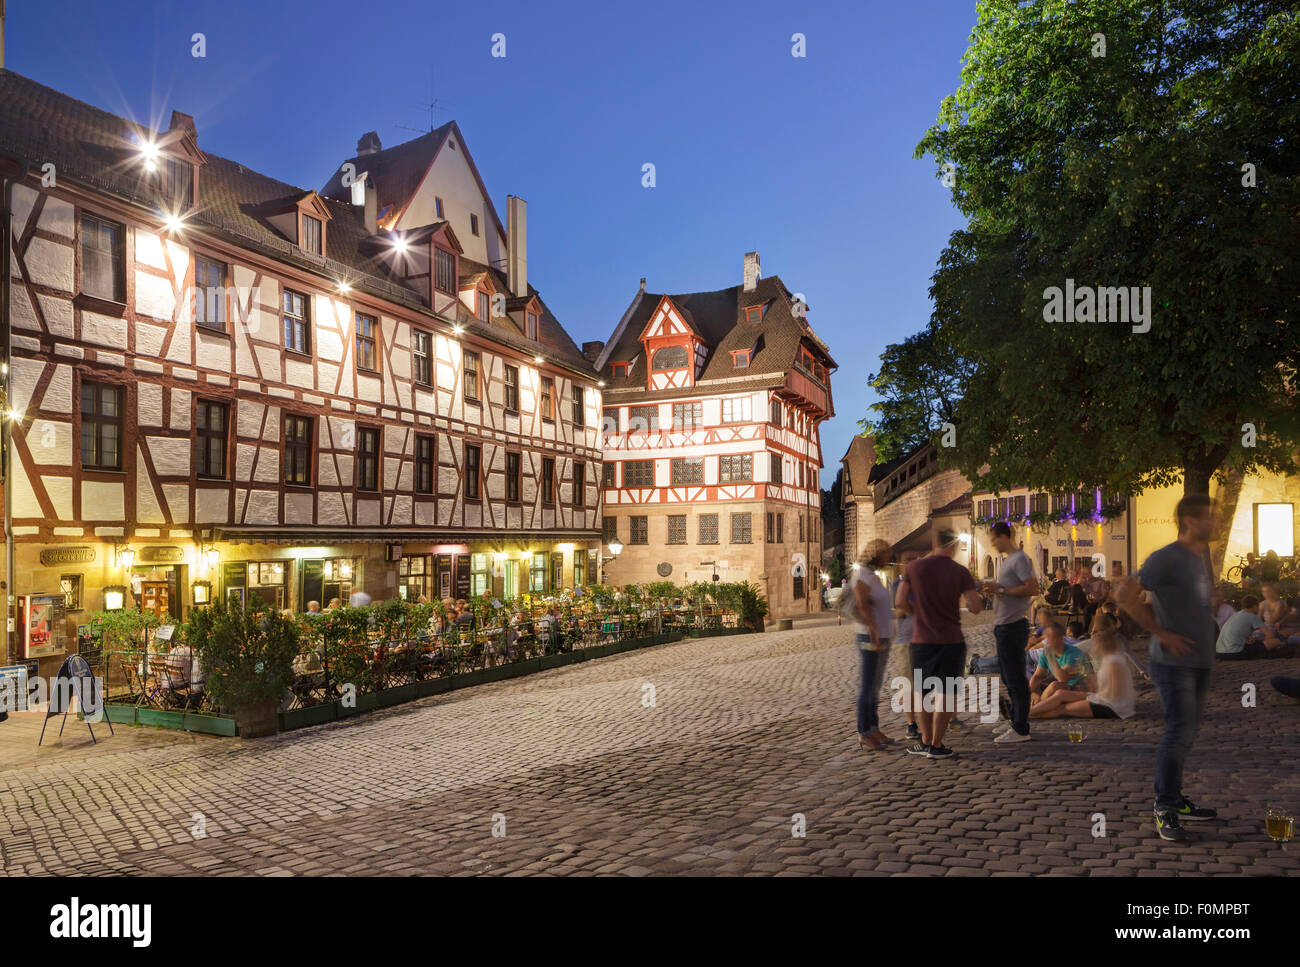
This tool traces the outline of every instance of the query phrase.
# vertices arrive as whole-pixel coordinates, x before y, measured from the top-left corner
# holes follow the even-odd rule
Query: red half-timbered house
[[[772,616],[789,616],[820,609],[815,571],[820,559],[820,424],[834,414],[829,374],[836,366],[825,345],[808,325],[806,308],[777,277],[761,278],[757,253],[746,255],[743,284],[717,291],[671,295],[646,293],[644,283],[596,360],[606,386],[604,398],[603,539],[627,548],[606,565],[613,582],[724,580],[756,581],[766,593]]]

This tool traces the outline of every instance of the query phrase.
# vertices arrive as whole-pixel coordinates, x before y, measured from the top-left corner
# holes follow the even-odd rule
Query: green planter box
[[[538,657],[514,663],[516,670],[516,675],[525,675],[538,672],[542,669],[542,658]]]
[[[438,678],[426,680],[415,684],[416,697],[421,698],[443,693],[450,690],[452,682],[449,677],[444,676]]]
[[[187,731],[223,736],[232,737],[236,735],[236,724],[233,716],[228,716],[186,712],[183,717],[183,728]]]
[[[484,681],[484,672],[480,670],[468,672],[454,675],[449,677],[449,690],[453,690],[472,686],[480,684]]]
[[[586,657],[592,659],[605,657],[612,654],[612,649],[617,646],[611,644],[590,647],[584,650]]]
[[[418,697],[415,684],[406,684],[385,689],[377,693],[378,707],[387,707],[411,701]]]
[[[165,710],[146,708],[139,708],[137,712],[137,721],[138,725],[154,726],[178,730],[184,730],[185,713]]]
[[[291,710],[279,713],[279,730],[286,731],[308,727],[334,721],[338,715],[337,703],[329,702],[313,706]]]
[[[378,706],[378,694],[373,692],[356,694],[354,707],[347,707],[340,700],[337,704],[339,717],[345,717],[375,710]]]
[[[515,677],[519,674],[518,669],[518,663],[507,663],[482,670],[481,675],[481,681],[485,683],[499,681]]]
[[[579,659],[575,658],[575,653],[567,652],[543,656],[537,660],[539,663],[539,670],[546,670],[567,665]]]
[[[138,709],[134,706],[105,705],[105,714],[109,722],[116,724],[125,724],[134,725],[137,721],[137,715]]]

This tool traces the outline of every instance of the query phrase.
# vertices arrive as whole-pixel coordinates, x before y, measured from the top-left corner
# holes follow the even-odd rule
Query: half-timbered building
[[[167,130],[154,130],[73,99],[11,72],[0,71],[0,175],[12,182],[6,370],[11,442],[6,483],[17,595],[65,596],[56,629],[68,635],[88,611],[138,602],[175,616],[220,594],[298,610],[363,591],[376,600],[552,590],[595,581],[598,574],[602,394],[595,371],[527,279],[525,202],[510,196],[503,225],[454,122],[390,150],[368,133],[319,192],[294,187],[202,149],[194,119],[175,112]],[[21,626],[11,658],[57,654],[51,641],[25,641]]]
[[[820,609],[816,577],[820,556],[820,424],[834,414],[829,376],[836,364],[807,321],[807,308],[776,276],[761,278],[758,254],[745,255],[743,284],[716,291],[672,295],[646,293],[644,282],[596,360],[605,385],[602,539],[624,545],[626,551],[606,564],[614,582],[744,580],[758,583],[768,598],[772,616],[788,616]]]

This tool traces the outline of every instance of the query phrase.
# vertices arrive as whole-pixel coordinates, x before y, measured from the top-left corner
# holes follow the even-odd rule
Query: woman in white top
[[[1035,708],[1035,717],[1088,717],[1102,719],[1126,719],[1135,714],[1135,691],[1130,664],[1118,639],[1118,622],[1108,614],[1099,611],[1094,620],[1092,643],[1092,659],[1096,666],[1095,691],[1090,691],[1084,700],[1064,701],[1055,696],[1044,699]],[[1071,693],[1058,693],[1061,697]]]
[[[892,557],[890,545],[882,540],[876,540],[867,548],[853,573],[848,592],[852,597],[856,640],[861,656],[860,689],[857,704],[857,729],[860,747],[878,751],[889,747],[894,741],[879,729],[878,705],[884,672],[888,659],[893,611],[889,592],[875,571],[887,565]]]

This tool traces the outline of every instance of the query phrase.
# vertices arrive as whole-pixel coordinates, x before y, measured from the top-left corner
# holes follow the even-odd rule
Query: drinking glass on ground
[[[1290,842],[1293,837],[1294,820],[1290,811],[1281,807],[1271,806],[1266,808],[1266,831],[1270,839],[1276,842]]]

